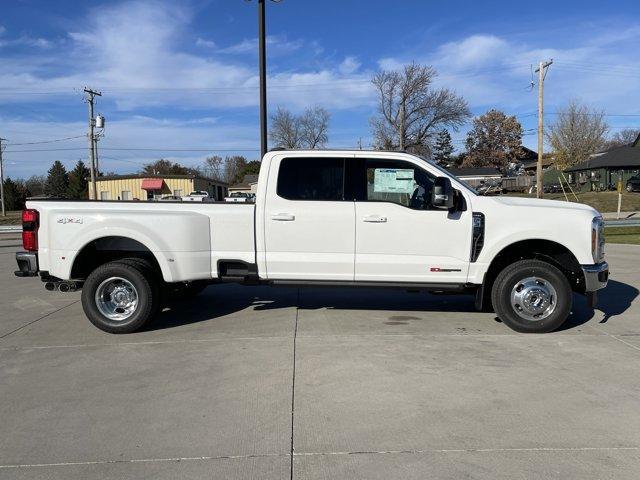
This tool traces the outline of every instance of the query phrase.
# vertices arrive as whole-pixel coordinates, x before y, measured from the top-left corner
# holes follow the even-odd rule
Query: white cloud
[[[277,35],[266,36],[266,45],[269,49],[269,56],[276,56],[289,54],[298,50],[303,46],[303,40],[288,40],[285,36]],[[244,39],[239,43],[223,48],[218,49],[218,53],[236,55],[249,54],[254,55],[258,54],[258,38],[253,38],[251,39]]]
[[[351,56],[347,56],[339,66],[338,69],[339,72],[344,75],[348,75],[354,73],[360,68],[361,64],[355,57]]]
[[[37,37],[33,37],[26,35],[22,35],[14,39],[6,38],[0,40],[0,47],[17,47],[24,46],[34,48],[44,49],[52,47],[53,43],[52,41],[43,38]],[[6,31],[0,25],[0,36]]]
[[[529,43],[491,35],[472,35],[453,42],[445,43],[426,55],[384,58],[379,61],[380,68],[396,69],[411,61],[432,65],[439,73],[437,84],[453,89],[466,98],[472,108],[479,109],[496,107],[511,111],[536,110],[535,94],[526,89],[531,80],[531,64],[534,69],[538,61],[553,58],[555,62],[550,69],[545,90],[547,105],[553,109],[576,97],[605,109],[629,111],[629,94],[640,101],[636,86],[640,73],[640,66],[629,67],[629,60],[640,47],[640,28],[635,27],[616,31],[606,29],[599,31],[591,29],[585,39],[573,38],[573,46],[560,48],[549,44],[547,37],[535,38]],[[594,63],[609,64],[609,68],[589,67]]]
[[[26,55],[8,60],[0,71],[0,88],[20,86],[24,90],[70,92],[87,84],[103,91],[105,98],[114,99],[119,110],[134,110],[141,107],[169,106],[180,109],[253,107],[258,105],[258,72],[253,60],[244,58],[245,53],[256,52],[255,38],[224,48],[212,48],[205,56],[184,49],[184,40],[190,33],[192,13],[184,4],[172,4],[149,0],[136,0],[96,9],[87,17],[86,28],[69,33],[69,42],[51,55]],[[345,108],[361,104],[368,96],[358,83],[365,74],[357,74],[355,59],[347,59],[342,65],[288,72],[276,72],[269,77],[270,100],[293,106],[308,105],[326,101],[326,107]],[[302,40],[290,40],[281,34],[267,37],[270,56],[290,55],[303,47]],[[0,102],[22,102],[25,97],[0,92]],[[200,38],[193,41],[196,45],[211,47],[213,40]],[[29,101],[43,100],[48,97],[30,96]],[[356,80],[356,86],[346,85],[351,80]],[[320,49],[317,45],[310,47],[312,51]],[[320,82],[317,92],[312,87]],[[339,88],[330,90],[338,82]]]
[[[198,37],[196,40],[196,46],[208,48],[213,49],[211,48],[216,48],[217,45],[214,41],[205,39]]]

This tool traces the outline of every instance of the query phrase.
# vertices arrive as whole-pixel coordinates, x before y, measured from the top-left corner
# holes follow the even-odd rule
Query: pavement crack
[[[318,456],[380,455],[421,454],[471,453],[530,452],[577,452],[600,451],[639,451],[640,447],[634,446],[616,446],[608,447],[535,447],[513,448],[481,448],[437,449],[417,449],[395,450],[373,450],[351,451],[317,452],[305,452],[295,453],[295,456],[302,457],[307,456],[311,457]]]
[[[627,346],[632,348],[638,351],[640,351],[640,347],[624,340],[617,335],[611,334],[593,325],[588,325],[592,328],[596,330],[601,332],[607,336],[612,338],[619,342],[623,343]]]
[[[136,463],[171,462],[201,461],[205,461],[245,459],[279,457],[289,456],[286,454],[248,454],[246,455],[232,455],[210,456],[176,457],[154,458],[122,459],[95,460],[85,461],[54,462],[50,463],[16,464],[12,464],[0,465],[0,469],[14,469],[25,468],[48,467],[80,466],[85,465],[127,464]]]
[[[78,303],[81,300],[76,300],[76,301],[57,309],[42,316],[15,329],[7,333],[0,336],[0,339],[3,339],[35,323],[56,313],[73,305]]]
[[[295,400],[295,387],[296,365],[296,345],[298,326],[298,320],[300,304],[300,290],[298,287],[297,291],[296,310],[294,330],[293,341],[293,356],[292,379],[291,409],[291,429],[290,452],[290,480],[293,480],[294,476],[294,422]]]

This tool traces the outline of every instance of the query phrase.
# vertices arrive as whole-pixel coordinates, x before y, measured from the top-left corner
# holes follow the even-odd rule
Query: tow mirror
[[[445,209],[452,209],[454,206],[454,198],[453,189],[449,177],[436,177],[432,192],[431,205],[436,208]]]

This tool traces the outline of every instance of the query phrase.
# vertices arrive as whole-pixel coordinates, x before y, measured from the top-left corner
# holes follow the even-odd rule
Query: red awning
[[[145,190],[162,190],[163,183],[163,179],[159,178],[152,178],[150,179],[143,179],[142,183],[141,188]]]

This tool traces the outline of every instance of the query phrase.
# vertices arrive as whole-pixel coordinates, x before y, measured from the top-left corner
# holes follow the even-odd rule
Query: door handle
[[[387,221],[387,217],[382,216],[378,215],[370,215],[363,218],[364,223],[365,222],[374,223],[386,223]]]
[[[271,215],[271,219],[275,221],[293,221],[295,220],[295,216],[291,214],[285,213],[277,213],[279,214],[275,214]]]

